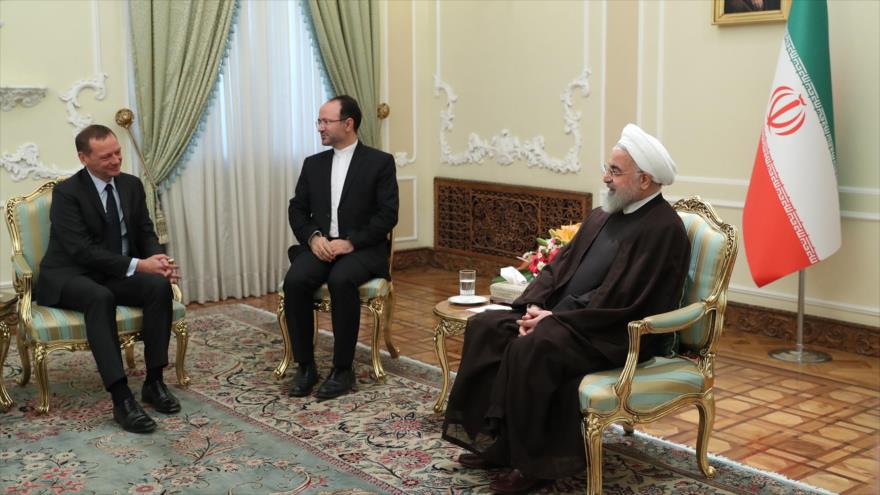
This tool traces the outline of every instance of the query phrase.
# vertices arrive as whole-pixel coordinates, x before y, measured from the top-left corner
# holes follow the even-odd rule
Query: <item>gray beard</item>
[[[619,190],[612,192],[609,190],[605,198],[605,201],[601,208],[607,213],[612,214],[619,212],[635,201],[626,194]]]

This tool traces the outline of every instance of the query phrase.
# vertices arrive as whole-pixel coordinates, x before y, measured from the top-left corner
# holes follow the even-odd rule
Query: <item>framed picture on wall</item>
[[[791,7],[792,0],[712,0],[713,16],[713,24],[718,25],[743,24],[786,21]]]

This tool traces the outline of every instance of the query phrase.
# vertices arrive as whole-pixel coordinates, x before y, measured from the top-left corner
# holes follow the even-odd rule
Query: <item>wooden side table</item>
[[[0,411],[7,411],[14,404],[6,389],[3,380],[3,370],[11,339],[11,333],[17,326],[17,294],[6,291],[0,291]]]
[[[468,318],[477,314],[468,310],[471,306],[451,304],[448,300],[443,300],[435,305],[433,313],[438,319],[433,338],[435,349],[442,371],[442,388],[433,409],[435,413],[441,413],[445,408],[445,404],[449,390],[450,375],[445,338],[449,336],[459,336],[464,334]],[[488,300],[489,296],[484,296]]]

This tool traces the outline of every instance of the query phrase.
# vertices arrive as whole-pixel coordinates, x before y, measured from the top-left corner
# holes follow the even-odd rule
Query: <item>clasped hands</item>
[[[136,272],[150,273],[160,275],[164,277],[172,283],[178,282],[180,278],[178,268],[173,258],[161,253],[145,259],[139,260],[137,265]]]
[[[525,336],[533,332],[538,323],[544,318],[552,314],[552,311],[542,309],[540,306],[532,304],[527,307],[526,313],[518,320],[516,322],[519,326],[519,336]]]
[[[348,239],[335,239],[331,241],[321,235],[315,234],[309,241],[309,246],[313,254],[322,261],[327,262],[332,262],[338,256],[350,253],[354,250],[353,244]]]

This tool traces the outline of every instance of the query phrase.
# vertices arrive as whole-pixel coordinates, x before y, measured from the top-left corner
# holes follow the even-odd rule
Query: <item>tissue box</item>
[[[510,304],[517,298],[518,298],[527,286],[527,284],[514,284],[506,282],[497,282],[490,285],[491,302],[506,304]]]

